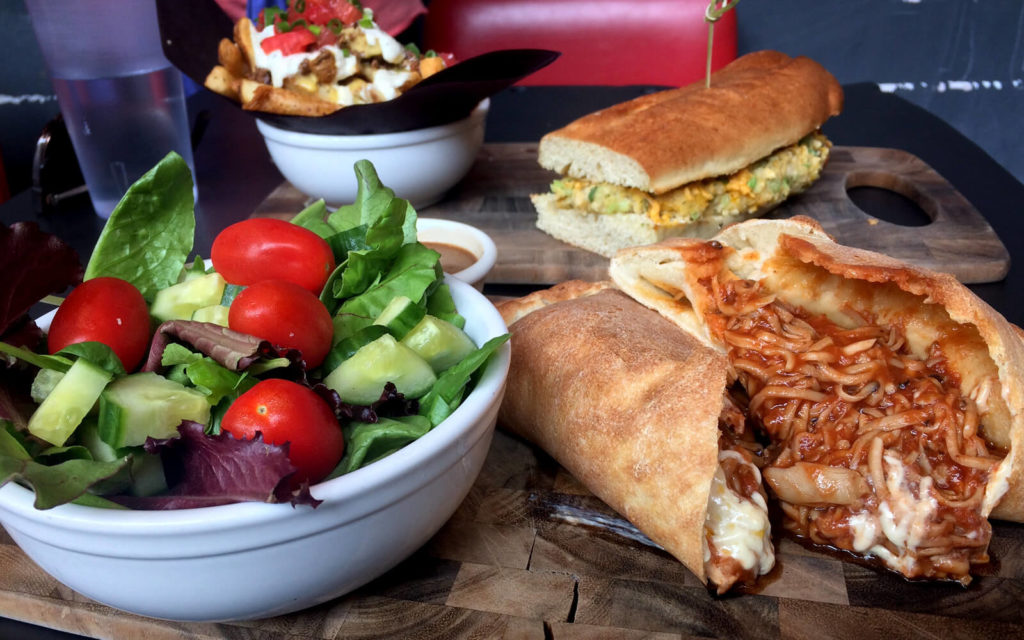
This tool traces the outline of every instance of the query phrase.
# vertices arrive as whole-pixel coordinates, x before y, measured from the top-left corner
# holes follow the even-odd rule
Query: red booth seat
[[[459,60],[497,49],[540,48],[561,51],[561,58],[519,83],[526,85],[653,85],[680,86],[702,78],[705,74],[708,28],[704,15],[709,0],[431,0],[424,24],[424,43],[428,49],[453,52]],[[714,25],[713,71],[735,59],[737,52],[736,14],[732,9]]]

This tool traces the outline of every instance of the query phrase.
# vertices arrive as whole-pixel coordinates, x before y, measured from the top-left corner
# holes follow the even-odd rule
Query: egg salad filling
[[[377,26],[369,9],[365,9],[363,19],[338,29],[336,44],[328,44],[312,50],[286,54],[281,50],[264,51],[263,41],[277,35],[274,24],[269,24],[262,30],[250,25],[257,79],[273,86],[315,95],[321,99],[346,106],[381,102],[393,99],[420,81],[445,67],[444,61],[430,52],[422,56],[412,47],[407,48]]]
[[[655,195],[638,189],[605,183],[597,183],[575,178],[562,178],[552,182],[550,191],[558,197],[558,206],[600,214],[645,214],[656,226],[667,227],[684,226],[705,217],[728,217],[750,212],[782,201],[791,195],[805,190],[818,179],[829,154],[831,142],[817,130],[795,144],[781,149],[764,159],[733,174],[690,183],[660,195]]]

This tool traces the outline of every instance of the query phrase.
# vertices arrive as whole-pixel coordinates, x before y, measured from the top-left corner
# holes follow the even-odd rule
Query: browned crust
[[[994,374],[999,378],[997,394],[1003,403],[984,427],[986,436],[1009,451],[990,483],[990,493],[998,495],[1003,478],[1010,487],[991,513],[994,517],[1024,522],[1024,344],[1021,331],[952,276],[920,268],[881,254],[836,244],[813,220],[803,218],[784,220],[756,220],[737,224],[722,231],[713,239],[733,252],[733,270],[749,267],[763,283],[787,299],[798,288],[833,307],[845,304],[883,316],[886,321],[901,324],[909,334],[933,335],[935,325],[964,327],[963,337],[951,343],[957,351],[946,354],[962,381]],[[691,257],[700,241],[677,240],[623,250],[613,259],[610,271],[615,283],[648,306],[656,308],[680,326],[707,341],[700,319],[686,300],[669,299],[650,288],[636,274],[653,264],[674,264],[678,273],[677,286],[686,287],[700,267]]]
[[[692,181],[734,172],[817,129],[830,117],[842,110],[843,92],[837,80],[818,63],[806,57],[792,57],[776,51],[759,51],[742,56],[714,74],[708,89],[702,81],[680,88],[647,95],[589,114],[545,136],[541,142],[542,165],[546,141],[559,138],[594,144],[635,160],[649,177],[649,187],[637,184],[626,185],[662,193]],[[544,166],[557,171],[562,167]]]
[[[596,282],[587,282],[579,280],[571,280],[556,285],[550,288],[534,292],[524,297],[502,301],[495,304],[505,322],[509,326],[527,314],[554,303],[594,294],[614,286],[610,281]]]
[[[594,292],[576,286],[536,298],[549,302],[511,323],[512,358],[506,393],[499,414],[499,425],[539,445],[595,494],[677,558],[704,581],[706,577],[703,561],[704,525],[712,477],[718,464],[718,416],[722,407],[726,365],[723,356],[705,348],[662,317],[615,289],[604,289]],[[584,297],[573,298],[571,291],[585,292]]]

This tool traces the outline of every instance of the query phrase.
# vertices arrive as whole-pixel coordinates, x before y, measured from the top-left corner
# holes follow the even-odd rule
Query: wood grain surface
[[[951,273],[966,284],[1001,280],[1008,271],[1010,258],[1004,246],[987,221],[952,185],[916,156],[894,149],[836,146],[820,180],[807,191],[786,201],[772,212],[769,217],[787,217],[798,214],[814,217],[841,243],[889,254],[927,268]],[[537,165],[537,146],[533,143],[485,144],[469,174],[439,203],[418,212],[421,216],[446,218],[474,225],[490,234],[498,247],[499,259],[487,282],[503,284],[552,284],[574,278],[595,280],[606,279],[607,259],[552,238],[535,227],[536,214],[528,195],[546,191],[555,174]],[[892,191],[912,201],[932,222],[923,226],[902,226],[867,215],[849,198],[848,188],[873,187]],[[260,205],[255,214],[289,217],[299,211],[308,198],[285,181]]]
[[[803,548],[787,539],[777,540],[778,566],[756,593],[714,597],[684,568],[591,495],[551,459],[531,445],[499,430],[479,478],[450,522],[418,552],[386,575],[353,593],[311,609],[273,619],[236,623],[173,623],[126,614],[88,600],[56,582],[29,560],[0,529],[0,615],[98,638],[194,639],[479,638],[553,639],[788,638],[1024,638],[1024,526],[995,521],[991,552],[993,563],[966,589],[956,584],[915,583]]]

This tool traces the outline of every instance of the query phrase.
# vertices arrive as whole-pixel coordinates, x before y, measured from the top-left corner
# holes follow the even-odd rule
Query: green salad
[[[0,267],[12,275],[0,284],[0,485],[15,481],[34,489],[37,509],[72,503],[109,508],[174,509],[253,501],[318,505],[310,486],[369,465],[416,440],[448,417],[460,404],[507,333],[478,346],[464,331],[465,323],[444,280],[437,253],[416,241],[416,210],[380,182],[372,164],[362,160],[354,166],[359,186],[356,202],[331,212],[320,200],[290,219],[252,218],[227,227],[215,238],[209,261],[193,254],[195,223],[192,177],[182,159],[173,152],[132,186],[108,220],[85,267],[71,248],[31,223],[18,223],[2,230]],[[29,313],[40,304],[60,304],[42,331]]]

